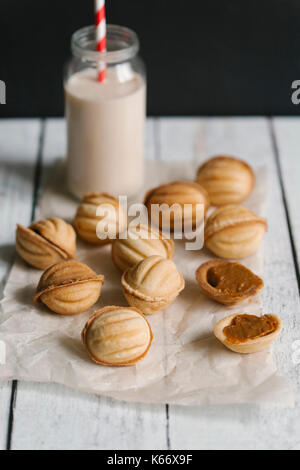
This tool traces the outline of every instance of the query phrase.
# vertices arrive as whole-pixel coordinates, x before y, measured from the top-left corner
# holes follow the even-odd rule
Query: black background
[[[141,53],[146,62],[148,75],[148,115],[206,115],[299,114],[300,107],[291,104],[291,82],[300,78],[300,0],[110,0],[106,0],[107,22],[125,25],[134,29],[140,37],[142,48]],[[0,78],[7,83],[7,105],[0,105],[0,115],[9,117],[40,116],[57,116],[63,113],[62,68],[69,55],[70,36],[77,28],[94,23],[93,0],[0,0]]]

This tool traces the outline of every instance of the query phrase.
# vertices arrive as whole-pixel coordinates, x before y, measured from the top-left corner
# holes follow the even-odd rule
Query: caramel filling
[[[277,329],[278,323],[275,317],[271,315],[265,315],[261,317],[258,317],[254,315],[243,314],[234,317],[230,325],[226,326],[223,330],[223,332],[227,339],[230,343],[235,344],[246,342],[248,340],[253,340],[257,338],[263,337],[272,333]]]
[[[262,287],[262,280],[246,268],[238,263],[226,263],[224,264],[216,265],[208,270],[207,275],[207,282],[218,291],[225,294],[238,295],[243,292]]]

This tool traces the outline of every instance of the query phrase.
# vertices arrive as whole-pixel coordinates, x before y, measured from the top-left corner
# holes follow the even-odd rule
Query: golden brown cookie
[[[76,234],[72,226],[59,218],[49,218],[33,223],[27,228],[18,224],[16,234],[16,249],[19,255],[29,264],[39,269],[46,269],[50,266],[60,261],[69,259],[76,258]]]
[[[138,309],[128,307],[108,306],[93,314],[86,324],[82,332],[82,342],[91,358],[96,363],[108,366],[128,366],[133,365],[145,357],[151,345],[153,337],[152,331],[150,325],[142,314]]]
[[[227,205],[216,209],[209,217],[206,222],[205,229],[205,244],[213,253],[222,258],[240,259],[251,255],[257,251],[266,231],[267,227],[266,220],[255,215],[254,213],[242,206],[236,205]]]
[[[173,256],[174,250],[174,242],[158,231],[139,223],[136,230],[134,228],[130,228],[118,239],[112,243],[112,258],[114,263],[119,269],[123,271],[135,265],[142,260],[150,256],[157,255],[170,260]]]
[[[205,162],[198,170],[196,180],[199,184],[205,188],[209,196],[210,201],[212,205],[219,206],[230,204],[238,204],[245,200],[251,193],[255,182],[255,176],[251,167],[245,161],[229,156],[216,156]]]
[[[206,190],[196,183],[181,181],[177,181],[159,186],[151,190],[146,194],[144,202],[147,208],[149,217],[152,223],[159,227],[160,230],[168,230],[173,231],[193,230],[201,224],[204,218],[209,205],[209,200]],[[160,206],[160,210],[156,211],[158,206]]]
[[[82,201],[77,210],[74,222],[74,226],[79,237],[89,243],[100,245],[111,243],[118,235],[121,231],[125,230],[127,223],[127,215],[125,209],[119,203],[118,199],[106,193],[89,193],[83,196]]]
[[[96,274],[93,270],[86,265],[75,261],[65,261],[54,265],[47,269],[43,274],[40,279],[34,299],[36,302],[40,302],[46,305],[53,312],[65,315],[71,315],[80,313],[88,309],[97,302],[100,296],[101,290],[104,280],[104,276],[100,274]]]
[[[124,272],[121,281],[124,294],[129,304],[130,305],[137,308],[146,314],[152,314],[164,309],[174,301],[178,295],[184,288],[184,281],[183,277],[178,271],[173,261],[156,256],[152,256],[143,260],[133,267]]]

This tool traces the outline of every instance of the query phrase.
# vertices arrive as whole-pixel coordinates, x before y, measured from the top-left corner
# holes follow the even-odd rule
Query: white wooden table
[[[254,165],[266,163],[269,169],[269,206],[267,215],[269,228],[265,243],[264,313],[276,312],[284,318],[285,330],[275,348],[280,372],[288,378],[294,389],[296,404],[295,409],[271,405],[216,406],[188,408],[164,405],[146,406],[138,404],[129,404],[82,393],[53,384],[0,382],[0,449],[223,449],[300,449],[300,365],[293,361],[293,343],[300,338],[299,281],[300,231],[300,118],[159,118],[147,120],[146,156],[150,159],[172,160],[181,159],[188,161],[211,156],[218,153],[232,154],[244,158]],[[65,129],[63,119],[0,120],[0,298],[14,257],[14,235],[16,222],[27,225],[34,217],[38,196],[43,189],[47,173],[57,158],[63,156],[65,149]]]

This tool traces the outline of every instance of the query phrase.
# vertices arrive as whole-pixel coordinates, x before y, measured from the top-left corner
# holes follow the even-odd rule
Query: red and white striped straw
[[[105,0],[95,0],[95,19],[96,33],[97,51],[102,52],[106,51],[106,27],[105,4]],[[106,75],[106,68],[105,64],[99,63],[98,74],[98,82],[104,82]]]

